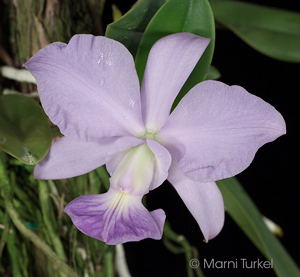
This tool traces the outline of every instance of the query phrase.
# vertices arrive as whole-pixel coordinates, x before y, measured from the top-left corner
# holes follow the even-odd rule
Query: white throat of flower
[[[153,178],[155,167],[155,156],[149,148],[146,142],[144,144],[134,147],[126,154],[114,172],[111,178],[111,187],[117,190],[121,190],[122,192],[131,194],[136,195],[143,195],[148,193],[150,184]]]

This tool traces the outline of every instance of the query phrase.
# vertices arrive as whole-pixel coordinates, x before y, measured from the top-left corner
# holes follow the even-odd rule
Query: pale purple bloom
[[[86,173],[104,164],[111,175],[109,191],[105,194],[81,196],[68,204],[65,210],[79,230],[88,235],[111,244],[117,244],[129,241],[138,241],[145,238],[161,239],[166,214],[160,209],[150,212],[141,203],[142,196],[162,184],[165,179],[170,181],[198,223],[206,240],[214,238],[221,230],[224,220],[224,206],[221,194],[214,181],[236,175],[249,166],[256,152],[262,145],[275,139],[285,133],[285,123],[283,117],[272,106],[238,86],[228,86],[218,81],[205,81],[192,88],[170,115],[172,103],[204,51],[210,40],[187,33],[179,33],[162,38],[153,46],[149,55],[141,90],[136,71],[133,58],[127,49],[120,43],[105,37],[95,37],[91,35],[77,35],[72,38],[68,45],[57,42],[47,46],[31,58],[25,65],[36,78],[42,104],[51,121],[59,127],[64,137],[53,144],[46,158],[36,165],[34,174],[37,179],[58,179],[72,177]]]

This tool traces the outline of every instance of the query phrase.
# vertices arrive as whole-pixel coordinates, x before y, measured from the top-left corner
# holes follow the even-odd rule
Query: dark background
[[[237,176],[245,189],[263,214],[281,226],[284,232],[284,237],[280,239],[282,243],[297,263],[300,265],[299,242],[300,219],[299,212],[299,187],[297,175],[299,171],[298,131],[299,125],[299,95],[300,64],[287,63],[275,60],[258,53],[228,30],[217,30],[215,52],[212,64],[219,69],[222,75],[220,81],[230,85],[239,85],[273,105],[284,116],[287,126],[287,134],[273,142],[262,147],[258,152],[251,166],[242,173]],[[243,258],[249,261],[266,260],[227,214],[226,215],[224,228],[218,236],[207,244],[203,242],[203,236],[197,224],[171,185],[165,182],[165,184],[151,192],[147,199],[149,210],[161,208],[166,212],[167,218],[176,233],[184,235],[192,245],[196,246],[199,252],[199,260],[232,261]],[[169,252],[164,246],[162,242],[149,239],[139,242],[125,244],[126,256],[132,276],[186,276],[186,267],[184,254],[175,255]],[[204,269],[205,276],[276,276],[272,269],[234,269],[230,270],[220,269]],[[262,1],[258,0],[249,2],[300,12],[298,1]],[[104,24],[111,22],[110,11],[110,6],[113,2],[125,13],[135,1],[114,0],[106,2]]]

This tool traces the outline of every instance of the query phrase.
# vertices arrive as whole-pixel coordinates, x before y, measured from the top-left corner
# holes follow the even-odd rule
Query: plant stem
[[[56,253],[61,260],[65,261],[65,256],[63,246],[59,236],[55,230],[57,226],[54,213],[53,211],[53,207],[49,194],[48,185],[46,181],[42,180],[38,180],[39,195],[41,208],[42,210],[43,220],[52,243],[54,249]],[[60,273],[61,277],[62,277],[66,276],[61,274]]]
[[[122,277],[131,277],[127,264],[123,244],[120,244],[116,245],[116,251],[115,260],[116,270],[119,276]]]
[[[9,214],[14,224],[22,234],[23,235],[28,239],[37,247],[54,263],[56,267],[68,276],[71,277],[79,277],[69,266],[60,259],[44,241],[39,238],[41,237],[38,236],[24,225],[21,220],[12,203],[8,198],[5,199],[5,204],[7,211]]]
[[[180,245],[183,249],[185,254],[186,262],[187,275],[188,277],[192,277],[194,276],[193,272],[193,268],[190,266],[190,262],[192,259],[192,248],[187,239],[182,235],[180,235],[176,233],[171,229],[170,225],[166,222],[164,228],[164,235],[171,240]],[[200,277],[204,277],[204,276],[201,271],[198,270],[196,274]],[[180,249],[176,248],[174,248],[178,251]]]
[[[4,224],[4,229],[1,237],[0,246],[0,257],[1,259],[3,249],[6,243],[8,237],[10,225],[9,222],[10,222],[10,218],[7,212],[5,213]]]
[[[105,276],[108,277],[114,277],[114,273],[113,258],[113,254],[110,250],[110,252],[105,253],[104,259],[105,269],[106,267],[106,272]]]
[[[20,232],[24,236],[28,239],[47,256],[47,258],[53,262],[57,268],[70,277],[79,277],[66,263],[61,260],[43,240],[32,231],[25,226],[16,210],[13,205],[11,198],[11,189],[9,180],[4,163],[0,157],[0,181],[1,195],[4,199],[5,206],[6,210],[13,222],[16,227]]]

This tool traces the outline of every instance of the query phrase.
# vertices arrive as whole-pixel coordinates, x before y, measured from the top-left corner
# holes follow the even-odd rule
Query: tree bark
[[[66,42],[76,33],[91,33],[95,35],[103,35],[102,24],[102,14],[105,0],[14,0],[6,0],[5,5],[9,15],[9,38],[12,56],[15,66],[19,67],[40,49],[55,41]]]

